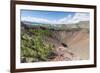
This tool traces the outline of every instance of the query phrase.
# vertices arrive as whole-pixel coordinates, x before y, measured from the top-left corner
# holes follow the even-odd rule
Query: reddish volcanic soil
[[[67,38],[63,41],[69,46],[67,48],[60,46],[62,45],[57,45],[57,47],[55,48],[55,52],[59,55],[52,59],[54,61],[59,61],[68,60],[66,61],[71,60],[85,60],[89,59],[89,33],[83,30],[80,31],[75,32],[71,35],[68,34],[70,33],[66,34]]]
[[[70,47],[70,51],[74,53],[75,54],[80,57],[80,59],[84,60],[82,59],[88,59],[89,57],[89,34],[88,34],[85,32],[81,32],[77,34],[76,35],[76,36],[69,41],[71,42],[68,43]]]

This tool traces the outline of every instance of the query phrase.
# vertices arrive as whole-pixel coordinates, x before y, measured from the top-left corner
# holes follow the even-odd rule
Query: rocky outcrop
[[[52,59],[50,60],[53,61],[65,61],[76,60],[80,60],[80,58],[73,53],[68,51],[68,49],[64,47],[59,47],[55,49],[55,53],[58,55],[56,56]]]

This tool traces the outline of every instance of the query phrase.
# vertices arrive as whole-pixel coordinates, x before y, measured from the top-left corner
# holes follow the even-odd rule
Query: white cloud
[[[21,21],[25,21],[36,22],[42,23],[55,24],[69,24],[76,23],[82,21],[89,21],[89,14],[87,13],[74,13],[76,14],[72,17],[70,13],[68,16],[67,16],[58,20],[50,20],[42,18],[38,18],[30,17],[21,17]]]
[[[75,14],[72,18],[71,15],[67,15],[69,16],[63,18],[59,20],[59,23],[67,24],[76,23],[82,21],[89,21],[89,14],[87,13],[75,13]]]
[[[22,16],[21,21],[25,21],[36,22],[49,23],[50,23],[50,21],[46,19],[40,18],[36,18],[28,16],[29,17],[23,17]]]
[[[76,13],[73,18],[74,22],[75,20],[78,21],[89,21],[89,14],[87,13]]]
[[[60,23],[64,23],[62,24],[66,23],[70,23],[69,22],[71,19],[72,18],[71,15],[69,15],[57,21]]]

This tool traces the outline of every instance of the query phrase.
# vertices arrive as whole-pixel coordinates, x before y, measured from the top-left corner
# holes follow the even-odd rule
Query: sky
[[[79,13],[81,12],[66,12],[62,11],[64,12],[58,11],[46,11],[32,10],[21,10],[21,21],[37,22],[40,23],[55,24],[68,24],[77,23],[81,21],[89,21],[90,18],[88,17],[90,17],[89,14],[90,13],[83,12]]]

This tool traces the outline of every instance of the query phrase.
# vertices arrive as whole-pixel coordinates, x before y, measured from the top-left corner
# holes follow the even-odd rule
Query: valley
[[[66,61],[81,60],[85,60],[89,59],[89,22],[87,21],[82,21],[78,23],[74,24],[56,24],[54,25],[50,24],[34,23],[30,22],[32,23],[27,22],[23,21],[25,22],[21,22],[21,62],[24,63],[34,62],[49,61]]]

